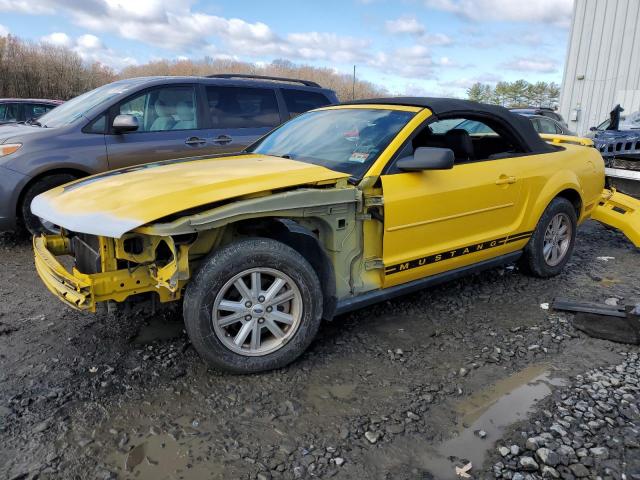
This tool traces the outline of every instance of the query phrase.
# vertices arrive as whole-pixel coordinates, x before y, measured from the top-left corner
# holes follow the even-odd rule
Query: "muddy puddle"
[[[454,405],[453,412],[459,420],[455,429],[455,436],[438,444],[430,443],[418,437],[404,437],[396,439],[388,447],[386,458],[371,456],[369,460],[374,468],[383,471],[404,471],[408,469],[418,469],[424,473],[424,477],[440,480],[452,480],[462,478],[456,475],[456,467],[462,467],[469,462],[473,465],[468,473],[472,479],[477,477],[473,473],[480,471],[488,451],[496,447],[496,443],[503,435],[507,427],[514,423],[525,419],[538,402],[550,394],[552,387],[565,385],[565,380],[557,378],[552,367],[545,364],[531,366],[493,384]],[[482,430],[484,439],[478,434]]]
[[[110,463],[115,466],[118,473],[118,478],[144,480],[172,480],[176,479],[193,480],[215,479],[223,478],[223,467],[211,457],[211,453],[207,447],[206,442],[192,439],[176,439],[172,434],[159,434],[138,437],[132,442],[135,446],[126,454],[119,453],[112,456]],[[195,457],[206,461],[193,464]]]
[[[525,419],[537,402],[551,394],[551,387],[565,385],[565,380],[555,377],[550,365],[533,365],[482,390],[459,403],[455,409],[460,418],[458,429],[459,434],[423,455],[424,467],[436,478],[443,480],[456,479],[455,466],[461,466],[469,461],[477,470],[481,467],[487,452],[503,434],[506,427],[518,421]]]

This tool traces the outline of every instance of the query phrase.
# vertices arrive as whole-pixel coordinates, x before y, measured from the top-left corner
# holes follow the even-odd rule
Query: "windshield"
[[[416,113],[392,110],[347,108],[314,111],[303,114],[288,122],[252,146],[247,150],[256,153],[284,157],[315,164],[356,177],[362,177],[377,158],[399,132]]]
[[[39,123],[43,126],[50,127],[61,127],[70,124],[93,108],[126,91],[132,88],[134,85],[130,83],[111,83],[85,93],[70,100],[55,108],[38,119]]]

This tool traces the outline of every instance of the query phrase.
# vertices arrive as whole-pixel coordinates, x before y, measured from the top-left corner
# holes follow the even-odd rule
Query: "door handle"
[[[189,137],[184,143],[187,145],[192,146],[196,146],[201,145],[206,143],[206,140],[202,138],[197,137],[193,136],[195,137]]]
[[[225,135],[220,135],[216,138],[212,140],[214,141],[212,142],[223,145],[232,142],[233,138],[231,136]]]
[[[503,175],[505,174],[501,175],[500,176],[495,182],[496,185],[501,185],[512,184],[516,183],[517,179],[515,176],[513,176]]]

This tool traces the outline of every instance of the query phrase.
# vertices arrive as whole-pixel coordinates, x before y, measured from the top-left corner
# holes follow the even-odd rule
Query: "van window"
[[[10,122],[17,120],[18,112],[18,104],[14,103],[7,103],[3,104],[0,104],[0,121]]]
[[[38,118],[51,110],[56,107],[54,105],[44,104],[24,104],[23,108],[24,108],[24,120],[34,119]]]
[[[327,105],[331,103],[327,97],[322,94],[315,92],[310,92],[292,89],[281,89],[290,118],[292,118],[307,111]]]
[[[144,92],[140,95],[128,99],[118,106],[117,114],[126,114],[135,116],[138,120],[139,128],[136,132],[147,132],[177,130],[189,130],[198,128],[196,111],[197,107],[194,87],[179,86],[172,87],[163,87]]]
[[[280,116],[274,89],[258,88],[233,87],[207,86],[206,90],[209,114],[211,118],[212,128],[218,129],[223,128],[243,128],[274,127],[280,123]]]

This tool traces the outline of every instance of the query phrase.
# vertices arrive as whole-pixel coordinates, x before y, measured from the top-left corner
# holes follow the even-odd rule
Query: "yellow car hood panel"
[[[34,198],[31,207],[33,214],[71,231],[118,238],[128,231],[171,214],[225,200],[265,191],[346,178],[348,175],[315,165],[277,157],[247,154],[203,159],[183,159],[147,164],[104,173],[82,179],[46,192]]]

